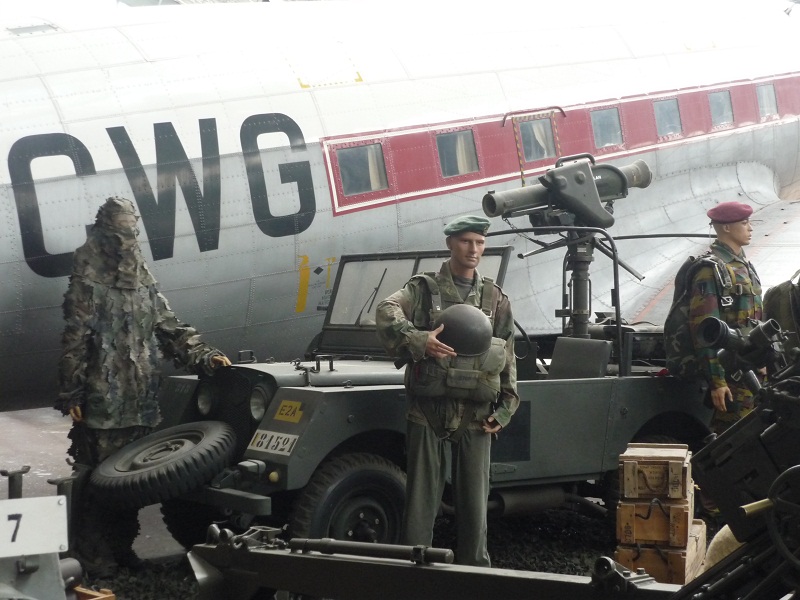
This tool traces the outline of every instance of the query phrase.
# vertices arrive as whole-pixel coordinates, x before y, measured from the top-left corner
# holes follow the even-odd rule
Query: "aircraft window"
[[[733,123],[733,113],[730,95],[729,91],[721,91],[709,93],[709,102],[711,113],[712,125],[714,127]]]
[[[778,114],[776,98],[774,87],[772,84],[765,84],[756,87],[758,104],[759,108],[760,116],[762,118]]]
[[[341,148],[336,151],[341,176],[344,195],[346,196],[388,189],[384,158],[381,144],[375,144],[346,148]]]
[[[619,113],[617,108],[610,108],[591,112],[591,118],[596,148],[622,144],[623,142]]]
[[[542,159],[555,157],[555,147],[553,137],[552,123],[549,118],[522,121],[519,124],[525,161],[528,162]]]
[[[472,129],[449,133],[437,134],[437,144],[442,174],[445,177],[460,175],[478,171],[478,162]]]
[[[657,128],[657,135],[660,137],[682,133],[682,126],[677,98],[654,101],[654,110]]]

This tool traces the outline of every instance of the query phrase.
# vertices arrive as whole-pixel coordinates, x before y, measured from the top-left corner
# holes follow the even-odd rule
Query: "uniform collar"
[[[747,261],[743,248],[739,254],[735,254],[731,248],[726,244],[716,239],[711,245],[712,250],[714,250],[716,254],[726,262],[729,262],[736,259],[746,263]]]
[[[443,262],[439,273],[445,282],[445,286],[440,290],[443,300],[461,303],[462,299],[458,293],[449,264],[449,259]],[[478,294],[479,290],[478,286],[482,280],[478,271],[476,268],[473,279],[473,287],[471,293]]]

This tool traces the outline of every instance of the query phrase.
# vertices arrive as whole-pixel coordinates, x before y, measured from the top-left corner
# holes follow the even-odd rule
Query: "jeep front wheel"
[[[290,532],[293,537],[314,538],[328,537],[342,540],[387,543],[398,543],[405,498],[405,473],[395,464],[380,456],[367,453],[352,453],[334,457],[326,461],[316,470],[296,501],[290,519]]]

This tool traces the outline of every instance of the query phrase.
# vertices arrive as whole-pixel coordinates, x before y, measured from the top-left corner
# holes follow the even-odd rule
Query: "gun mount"
[[[612,292],[612,303],[616,309],[617,346],[621,350],[623,346],[618,294],[619,284],[618,265],[622,267],[639,279],[644,279],[638,272],[619,258],[613,238],[605,230],[614,224],[613,201],[627,196],[630,187],[645,188],[652,182],[652,174],[646,162],[639,160],[620,168],[606,164],[597,164],[589,153],[560,158],[553,167],[540,177],[538,184],[501,192],[490,191],[483,197],[483,210],[487,216],[508,218],[527,215],[533,228],[518,230],[539,234],[560,233],[565,237],[519,257],[522,258],[557,248],[567,247],[564,272],[571,272],[569,284],[564,280],[562,297],[570,299],[555,314],[563,319],[563,333],[572,337],[589,338],[591,307],[589,265],[594,259],[595,249],[612,259],[614,266],[614,288]],[[495,232],[488,235],[497,235],[505,232]]]

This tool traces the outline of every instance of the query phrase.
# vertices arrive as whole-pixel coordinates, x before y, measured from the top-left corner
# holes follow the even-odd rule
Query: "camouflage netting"
[[[100,208],[86,243],[75,251],[72,273],[63,306],[66,326],[62,339],[63,352],[60,364],[60,391],[56,407],[66,415],[72,407],[81,406],[86,427],[101,429],[156,425],[160,418],[156,397],[159,369],[163,354],[178,366],[194,370],[211,370],[210,359],[219,352],[202,341],[194,328],[179,321],[158,289],[156,280],[148,269],[137,240],[136,216],[134,205],[128,199],[111,197]]]

